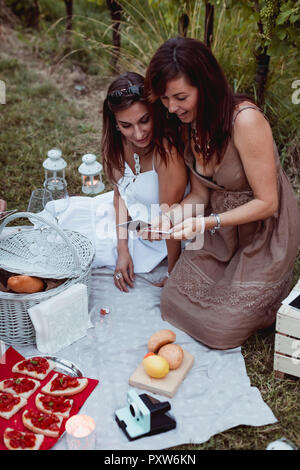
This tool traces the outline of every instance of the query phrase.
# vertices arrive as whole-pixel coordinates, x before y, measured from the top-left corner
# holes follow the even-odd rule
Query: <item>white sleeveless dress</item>
[[[113,203],[114,190],[94,197],[83,197],[79,196],[71,197],[68,209],[60,215],[59,224],[61,228],[80,232],[91,240],[95,249],[95,256],[92,267],[109,267],[113,269],[116,265],[118,255],[117,250],[117,240],[115,211]],[[140,220],[149,221],[160,213],[159,204],[159,186],[158,175],[154,167],[154,158],[151,170],[143,172],[136,176],[126,162],[124,175],[117,183],[120,195],[125,202],[128,212],[132,220]],[[156,267],[167,255],[166,240],[149,242],[138,237],[135,232],[128,232],[128,243],[129,251],[133,261],[135,273],[147,273]]]

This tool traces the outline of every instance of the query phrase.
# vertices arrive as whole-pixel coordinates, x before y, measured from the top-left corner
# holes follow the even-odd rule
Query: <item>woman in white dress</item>
[[[161,208],[167,208],[181,201],[187,189],[187,171],[183,159],[166,137],[162,146],[155,143],[160,140],[159,134],[163,126],[153,126],[154,117],[152,108],[143,95],[144,78],[137,73],[128,72],[116,78],[110,85],[103,106],[103,122],[101,147],[104,169],[108,178],[114,185],[114,190],[95,197],[71,197],[68,210],[60,216],[60,227],[81,232],[92,240],[95,248],[95,256],[93,267],[111,267],[114,271],[114,283],[121,290],[128,293],[128,287],[134,287],[134,274],[150,272],[168,255],[168,273],[172,270],[181,252],[181,242],[177,240],[161,240],[152,242],[141,238],[136,233],[118,225],[128,221],[141,220],[148,222],[161,212]],[[164,284],[165,278],[160,285]]]

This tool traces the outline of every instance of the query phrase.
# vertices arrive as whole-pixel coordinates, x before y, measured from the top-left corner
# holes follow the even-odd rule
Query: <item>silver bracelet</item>
[[[211,229],[209,229],[210,233],[213,234],[215,233],[215,231],[220,229],[221,227],[221,223],[220,216],[218,214],[212,213],[209,215],[215,217],[216,221],[216,225]]]

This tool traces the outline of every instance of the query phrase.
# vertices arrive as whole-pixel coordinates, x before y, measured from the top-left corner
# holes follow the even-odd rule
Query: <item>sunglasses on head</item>
[[[120,103],[123,96],[127,96],[130,95],[134,96],[139,97],[143,95],[144,87],[141,85],[133,85],[129,87],[128,88],[114,91],[111,93],[107,95],[107,97],[108,101],[112,104],[118,104]]]

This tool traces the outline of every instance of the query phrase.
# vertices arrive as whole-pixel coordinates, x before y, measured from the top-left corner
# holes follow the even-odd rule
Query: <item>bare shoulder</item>
[[[253,107],[243,109],[246,104],[240,104],[236,109],[238,112],[234,122],[234,134],[240,134],[248,131],[255,130],[261,130],[263,131],[270,130],[270,126],[267,120],[262,111],[261,111],[256,107],[252,104]]]
[[[258,146],[273,145],[273,140],[272,131],[269,122],[258,108],[248,108],[238,113],[235,120],[233,130],[233,137],[235,145],[239,148],[245,145],[253,147]]]
[[[249,181],[253,188],[254,186],[253,179],[259,179],[262,173],[275,175],[275,163],[274,142],[271,128],[267,120],[259,109],[248,108],[239,113],[236,118],[234,125],[233,136],[233,141],[235,146],[238,151]]]

